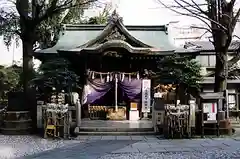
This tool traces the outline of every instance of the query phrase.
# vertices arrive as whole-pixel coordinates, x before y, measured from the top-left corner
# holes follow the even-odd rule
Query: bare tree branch
[[[232,23],[232,29],[233,31],[235,27],[237,22],[238,22],[238,20],[240,16],[240,8],[239,8],[236,14],[233,18]]]
[[[196,18],[203,22],[205,24],[210,28],[211,28],[209,24],[204,20],[200,17],[199,18],[198,14],[194,14],[194,15],[178,11],[179,10],[173,9],[174,8],[165,4],[160,0],[158,0],[160,4],[164,6],[166,8],[167,8],[172,11],[178,14],[185,16]],[[183,8],[187,8],[191,6],[187,5],[182,5],[183,7]],[[177,6],[180,8],[182,8],[181,6]]]
[[[237,0],[231,0],[228,2],[225,0],[206,0],[207,5],[203,7],[207,7],[206,9],[199,5],[197,3],[195,0],[173,0],[176,5],[181,9],[186,12],[182,12],[177,9],[169,7],[162,2],[162,0],[158,0],[163,6],[178,14],[182,15],[196,18],[204,23],[208,27],[194,27],[200,29],[204,29],[211,33],[212,33],[212,43],[214,46],[216,54],[215,78],[215,91],[222,91],[226,89],[227,70],[231,68],[236,62],[240,60],[240,47],[238,44],[235,55],[229,62],[227,58],[228,49],[232,42],[232,38],[234,29],[235,28],[240,16],[240,7],[235,14],[234,8]]]

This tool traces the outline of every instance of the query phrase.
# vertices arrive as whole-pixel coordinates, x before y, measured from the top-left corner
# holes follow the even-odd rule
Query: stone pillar
[[[77,99],[76,106],[76,121],[77,127],[80,127],[81,125],[81,106],[80,101],[81,100]]]
[[[194,100],[189,100],[190,110],[190,119],[189,124],[191,128],[194,128],[195,127],[196,117],[196,101]]]

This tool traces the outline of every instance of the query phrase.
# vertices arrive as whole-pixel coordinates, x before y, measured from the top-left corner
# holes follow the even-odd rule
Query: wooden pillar
[[[236,94],[236,110],[237,116],[237,120],[239,120],[239,91],[237,91]]]

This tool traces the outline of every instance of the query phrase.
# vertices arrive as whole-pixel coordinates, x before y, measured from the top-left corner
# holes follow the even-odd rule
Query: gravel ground
[[[154,136],[80,136],[73,140],[58,140],[44,139],[34,136],[10,136],[0,135],[0,159],[16,158],[29,159],[95,159],[163,159],[203,159],[229,159],[240,158],[240,137],[224,138],[189,139],[181,140],[166,140],[158,138]]]
[[[240,151],[235,152],[231,152],[221,151],[222,152],[217,151],[213,151],[209,150],[211,151],[206,151],[200,152],[202,151],[190,152],[176,152],[158,153],[137,153],[119,154],[110,154],[103,156],[97,159],[236,159],[240,158]]]
[[[69,146],[75,143],[79,143],[79,141],[63,140],[53,140],[45,139],[35,136],[16,136],[0,135],[0,159],[7,158],[13,158],[18,157],[25,156],[42,152],[49,150],[66,146]]]

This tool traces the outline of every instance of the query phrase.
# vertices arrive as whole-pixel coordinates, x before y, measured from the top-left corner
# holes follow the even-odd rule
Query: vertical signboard
[[[217,110],[217,103],[203,103],[203,112],[207,114],[207,120],[211,120],[212,122],[212,120],[216,120]]]
[[[149,79],[143,79],[142,82],[142,112],[150,112],[151,98],[151,80]]]

